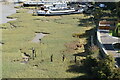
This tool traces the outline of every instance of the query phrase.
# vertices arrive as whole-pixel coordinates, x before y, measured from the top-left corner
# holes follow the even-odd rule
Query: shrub
[[[96,46],[93,46],[89,47],[89,54],[99,54],[99,48]]]
[[[82,62],[84,62],[84,66],[86,67],[89,74],[92,74],[95,78],[108,80],[113,78],[117,78],[120,77],[120,72],[119,71],[120,69],[115,68],[114,64],[115,64],[114,58],[111,56],[107,56],[103,59],[101,60],[97,58],[94,58],[93,56],[90,56],[86,57],[86,59]]]

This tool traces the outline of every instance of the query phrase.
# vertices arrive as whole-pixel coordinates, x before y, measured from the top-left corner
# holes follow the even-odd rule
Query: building
[[[99,21],[99,29],[110,30],[110,29],[113,30],[116,28],[116,22],[114,21],[110,21],[102,20],[104,21]]]

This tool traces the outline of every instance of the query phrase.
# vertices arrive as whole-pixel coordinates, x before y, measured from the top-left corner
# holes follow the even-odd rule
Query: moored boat
[[[23,4],[23,6],[27,7],[30,6],[43,6],[44,4],[44,2],[40,2],[39,0],[39,2],[31,1],[25,1]]]
[[[83,11],[83,9],[76,10],[73,8],[68,7],[66,3],[56,3],[54,4],[53,5],[53,6],[46,7],[46,6],[41,7],[41,10],[38,10],[37,13],[39,15],[54,16],[55,15],[63,15],[76,14],[84,12]]]

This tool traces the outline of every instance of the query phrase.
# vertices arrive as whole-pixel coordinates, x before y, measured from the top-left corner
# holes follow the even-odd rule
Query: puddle
[[[7,18],[7,23],[9,21],[13,21],[17,20],[17,18],[11,19]]]
[[[42,32],[41,33],[37,32],[35,33],[36,35],[32,41],[33,42],[37,43],[41,41],[42,38],[48,34],[50,33],[46,33]]]

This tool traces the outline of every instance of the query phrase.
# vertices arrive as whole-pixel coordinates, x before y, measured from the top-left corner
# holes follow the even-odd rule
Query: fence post
[[[77,56],[75,54],[75,64],[77,60],[76,59]]]
[[[32,48],[32,57],[34,61],[34,57],[36,57],[36,52],[34,48]]]
[[[53,62],[53,53],[51,56],[51,62]]]
[[[64,61],[65,59],[65,55],[63,54],[62,60]]]

